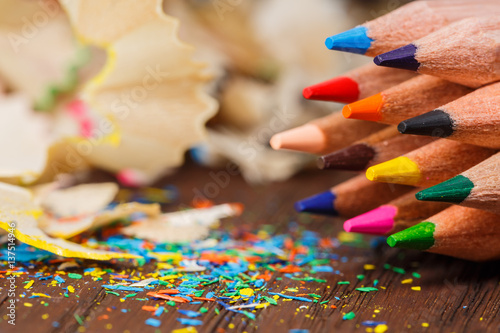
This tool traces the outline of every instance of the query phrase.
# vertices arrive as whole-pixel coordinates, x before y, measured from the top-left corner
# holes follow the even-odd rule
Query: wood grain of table
[[[216,315],[213,308],[222,308],[214,302],[197,305],[182,304],[183,309],[198,310],[203,306],[209,310],[202,318],[204,324],[197,327],[198,332],[287,332],[291,329],[307,329],[311,332],[367,332],[362,322],[370,320],[387,322],[388,332],[500,332],[500,262],[474,263],[432,254],[391,249],[386,246],[375,248],[365,248],[342,246],[336,252],[348,261],[334,261],[334,268],[342,274],[319,273],[314,276],[326,279],[328,283],[308,282],[309,290],[323,297],[319,301],[332,300],[329,304],[337,304],[337,309],[307,302],[307,309],[298,309],[303,303],[296,301],[278,301],[279,305],[256,311],[256,320],[252,321],[240,314],[222,310]],[[72,282],[78,291],[67,298],[60,295],[60,290],[38,285],[32,291],[52,294],[50,299],[43,298],[29,299],[32,308],[23,305],[28,299],[17,297],[16,326],[7,324],[8,303],[6,278],[0,279],[0,332],[168,332],[185,326],[176,321],[176,311],[170,311],[161,317],[162,323],[160,328],[149,327],[143,322],[152,315],[140,309],[144,305],[156,305],[157,300],[120,302],[120,297],[105,293],[101,281],[92,281],[88,275]],[[321,217],[300,216],[292,210],[294,201],[327,189],[351,175],[346,173],[324,172],[313,170],[303,172],[289,181],[262,186],[250,186],[238,175],[230,176],[228,184],[218,187],[219,191],[212,199],[215,203],[242,202],[247,207],[241,217],[223,220],[222,229],[245,225],[251,230],[260,224],[274,224],[280,232],[285,232],[290,221],[296,221],[305,228],[321,232],[322,236],[336,236],[342,227],[341,219]],[[189,163],[176,173],[161,180],[160,184],[173,184],[179,188],[180,202],[165,208],[173,211],[181,204],[187,205],[193,199],[196,189],[202,191],[207,184],[215,183],[214,176],[218,172]],[[364,282],[379,279],[380,291],[367,293],[353,290]],[[274,274],[270,283],[277,288],[304,286],[295,280],[275,280],[281,274]],[[134,268],[127,264],[100,263],[100,267],[110,267],[117,271]],[[402,280],[410,278],[413,270],[421,274],[421,279],[413,278],[413,284],[401,284]],[[384,263],[405,269],[407,273],[402,275],[384,267]],[[100,181],[112,179],[109,175],[97,171],[92,178]],[[356,314],[354,320],[343,320],[343,313],[352,311]],[[18,292],[22,294],[22,282],[30,279],[23,276],[17,279]],[[143,274],[154,270],[154,264],[147,264],[142,269]],[[88,261],[74,273],[82,273],[85,266],[96,262]],[[364,270],[365,263],[375,265],[375,270]],[[339,280],[351,281],[351,285],[337,285]],[[75,320],[75,314],[83,319],[83,327]],[[355,278],[359,274],[365,274],[365,279],[360,282]],[[55,265],[47,267],[47,272],[57,270]],[[421,291],[412,290],[410,286],[421,286]],[[52,322],[59,322],[59,327],[53,327]],[[31,273],[37,272],[39,268],[32,268]],[[102,319],[105,314],[109,319]]]

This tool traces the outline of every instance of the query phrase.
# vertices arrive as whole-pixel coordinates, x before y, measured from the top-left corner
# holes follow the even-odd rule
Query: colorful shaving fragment
[[[132,287],[121,285],[102,285],[101,287],[108,289],[114,290],[127,291],[136,291],[138,292],[143,291],[143,288]]]
[[[346,313],[343,317],[343,320],[351,320],[355,318],[355,313],[353,312],[348,312],[350,313]]]
[[[378,291],[378,289],[373,287],[360,287],[358,288],[354,289],[360,291],[362,292],[365,292]]]
[[[184,325],[197,326],[202,325],[203,323],[202,321],[193,319],[179,318],[177,318],[177,321]]]
[[[161,321],[153,318],[148,318],[145,322],[145,324],[153,327],[160,327],[161,323]]]
[[[293,296],[287,295],[280,293],[279,293],[267,292],[272,295],[276,295],[284,298],[296,300],[307,302],[312,302],[312,300],[306,298]]]
[[[286,235],[273,235],[260,229],[246,234],[244,239],[234,239],[229,233],[217,234],[217,238],[211,238],[188,245],[169,243],[162,244],[116,235],[110,235],[104,243],[93,239],[84,240],[90,246],[104,245],[120,249],[134,255],[143,255],[145,263],[155,259],[156,270],[145,274],[135,269],[129,269],[119,272],[109,268],[87,267],[77,273],[60,271],[50,272],[44,271],[36,274],[26,282],[37,282],[36,288],[43,288],[43,284],[37,281],[51,281],[48,286],[62,286],[68,279],[79,279],[88,278],[105,281],[101,286],[107,294],[115,296],[122,302],[136,302],[149,301],[156,302],[156,306],[144,305],[142,309],[151,313],[151,317],[145,325],[162,325],[160,320],[168,310],[174,308],[176,315],[189,332],[193,332],[195,326],[202,325],[207,315],[216,315],[222,311],[230,311],[254,321],[259,310],[264,312],[267,307],[279,306],[284,303],[276,301],[282,298],[284,302],[292,300],[309,303],[298,308],[310,308],[310,304],[318,303],[321,309],[336,309],[337,305],[330,303],[340,301],[354,290],[365,292],[377,291],[377,280],[373,280],[373,286],[349,289],[350,281],[336,281],[340,285],[345,285],[343,298],[334,296],[329,299],[311,283],[324,283],[328,280],[319,278],[313,274],[332,273],[330,269],[335,260],[345,262],[349,259],[331,252],[332,246],[325,251],[317,246],[321,239],[318,234],[306,231],[298,235],[291,247]],[[205,302],[217,302],[218,306],[211,311],[202,304],[198,311],[183,309],[183,304],[201,304]],[[45,261],[56,257],[49,253],[37,250],[25,258],[40,261],[39,251],[45,253]],[[388,326],[380,322],[376,322],[371,326],[374,332],[385,332]],[[65,298],[76,292],[76,288],[70,285],[63,289]],[[351,312],[340,315],[343,320],[352,320],[356,314]],[[362,273],[355,277],[366,285],[370,283]],[[32,298],[48,297],[47,294],[35,293]],[[8,274],[27,274],[22,271],[12,271]],[[142,298],[136,297],[141,290],[146,292]],[[276,287],[294,295],[277,292]],[[19,250],[33,249],[22,244]],[[365,270],[375,269],[374,265],[366,265]],[[127,313],[131,310],[123,308],[120,312]],[[69,267],[77,270],[81,269],[78,265]],[[336,244],[335,240],[321,243]],[[214,287],[218,288],[213,291],[206,290]],[[184,269],[193,266],[194,270]],[[291,286],[284,283],[295,283]],[[338,270],[333,273],[342,274]]]
[[[183,315],[187,316],[191,318],[193,318],[201,316],[202,314],[198,312],[189,310],[185,310],[179,309],[178,312]]]

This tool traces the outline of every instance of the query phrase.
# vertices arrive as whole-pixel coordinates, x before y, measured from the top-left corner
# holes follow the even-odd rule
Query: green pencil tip
[[[440,201],[454,203],[458,204],[464,201],[469,195],[474,187],[474,183],[467,178],[461,175],[457,176],[437,185],[421,191],[416,194],[416,199],[424,201]]]
[[[422,222],[414,226],[392,235],[388,237],[387,242],[389,246],[394,247],[411,249],[426,250],[430,248],[434,245],[434,239],[433,237],[435,229],[435,224],[431,222]]]

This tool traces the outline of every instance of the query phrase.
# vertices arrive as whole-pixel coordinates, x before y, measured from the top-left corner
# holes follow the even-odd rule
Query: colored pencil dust
[[[410,191],[413,188],[408,186],[377,183],[369,182],[363,175],[359,175],[336,186],[329,190],[299,201],[295,203],[295,209],[299,212],[304,212],[324,215],[350,217],[356,216],[375,208],[392,200]]]
[[[422,200],[447,202],[457,204],[468,207],[481,209],[500,214],[500,153],[497,153],[488,159],[455,177],[433,187],[424,190],[416,194],[417,199]]]
[[[400,122],[411,117],[420,115],[432,109],[453,101],[471,92],[472,89],[437,78],[432,76],[422,75],[409,80],[375,95],[353,103],[345,105],[342,112],[345,118],[373,121],[396,125]]]
[[[499,13],[499,2],[481,0],[477,1],[469,0],[467,1],[418,1],[410,3],[376,19],[342,33],[327,38],[325,43],[328,49],[374,56],[408,44],[452,23],[470,17],[477,17]]]
[[[374,166],[369,168],[366,173],[367,178],[373,181],[385,182],[425,187],[432,186],[457,175],[496,153],[494,150],[444,139],[441,139],[394,159]]]
[[[434,204],[423,205],[424,202],[418,201],[415,197],[416,191],[412,191],[388,203],[368,212],[348,220],[344,224],[344,229],[348,232],[353,232],[376,235],[385,235],[394,233],[414,225],[420,222],[424,219],[437,213],[449,207],[449,204],[433,202]]]
[[[340,112],[314,120],[302,126],[276,134],[271,139],[270,143],[273,149],[285,149],[298,151],[317,154],[325,154],[345,147],[365,137],[382,129],[386,125],[360,121],[353,121],[345,119]]]
[[[488,16],[479,18],[470,18],[450,25],[410,44],[377,56],[374,60],[375,64],[381,66],[404,69],[437,76],[450,81],[475,88],[500,80],[499,54],[500,50],[500,16]]]
[[[500,83],[496,83],[482,88],[437,109],[413,118],[401,122],[398,126],[398,130],[404,134],[425,135],[446,138],[462,142],[496,149],[500,148]]]
[[[470,208],[457,206],[453,206],[414,226],[388,237],[387,242],[391,247],[405,248],[423,250],[469,260],[478,261],[494,260],[500,258],[500,242],[498,242],[500,235],[500,216],[486,211]]]
[[[390,127],[380,131],[355,143],[355,144],[343,149],[318,158],[317,164],[320,169],[358,171],[366,170],[370,166],[384,162],[428,144],[435,139],[421,136],[408,136],[400,135],[395,127]],[[426,140],[419,140],[424,137]]]
[[[359,68],[350,71],[341,76],[308,87],[303,90],[303,95],[305,99],[337,102],[342,103],[351,103],[374,94],[382,90],[389,88],[413,77],[415,73],[388,68],[378,67],[373,64],[368,64]]]

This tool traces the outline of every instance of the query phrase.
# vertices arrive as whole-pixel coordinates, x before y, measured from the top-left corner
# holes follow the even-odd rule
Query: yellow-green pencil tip
[[[434,238],[435,224],[431,222],[426,221],[418,224],[414,226],[392,235],[388,237],[387,242],[389,246],[394,247],[411,249],[426,250],[432,247],[435,242]]]

